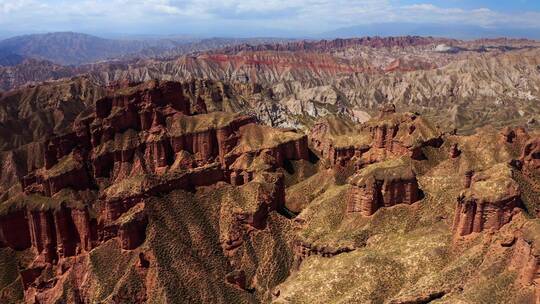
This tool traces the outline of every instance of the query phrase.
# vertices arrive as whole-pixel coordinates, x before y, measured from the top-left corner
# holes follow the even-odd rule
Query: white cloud
[[[464,24],[481,26],[485,27],[510,26],[519,28],[522,27],[540,27],[540,12],[531,12],[508,14],[510,13],[498,12],[484,7],[468,10],[457,8],[442,8],[429,3],[423,3],[404,6],[401,7],[405,15],[413,19],[420,20],[426,22]]]
[[[79,30],[90,27],[120,31],[131,28],[165,28],[175,26],[179,27],[210,26],[219,27],[223,25],[242,27],[260,27],[297,30],[308,32],[324,31],[339,27],[363,24],[392,22],[443,23],[467,24],[494,27],[500,25],[520,27],[540,27],[540,12],[529,12],[512,14],[494,11],[488,8],[464,9],[458,7],[452,8],[442,8],[426,1],[410,5],[400,5],[400,0],[171,0],[41,0],[0,0],[0,27],[23,30],[38,29],[49,30],[66,29]]]

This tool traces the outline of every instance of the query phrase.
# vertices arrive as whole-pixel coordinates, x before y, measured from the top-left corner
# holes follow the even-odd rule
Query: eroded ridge
[[[80,116],[64,134],[53,136],[46,141],[42,167],[21,178],[22,192],[4,202],[0,222],[0,246],[19,251],[30,250],[36,257],[21,273],[27,301],[39,303],[51,303],[60,296],[64,281],[68,280],[82,293],[81,297],[89,296],[89,282],[71,277],[78,267],[87,268],[94,249],[116,243],[123,250],[140,252],[139,265],[144,270],[155,261],[148,249],[139,248],[146,240],[149,222],[148,211],[150,198],[181,190],[195,193],[199,187],[227,188],[227,184],[238,187],[237,193],[245,203],[222,215],[224,229],[221,235],[224,255],[233,260],[238,248],[251,230],[264,230],[270,212],[284,208],[284,189],[283,174],[277,171],[285,162],[308,159],[307,136],[292,130],[276,129],[259,125],[253,117],[233,113],[208,112],[203,100],[194,100],[183,94],[182,84],[171,82],[150,82],[134,86],[128,85],[117,88],[108,96],[97,101],[93,109]],[[47,269],[63,273],[42,282]],[[139,276],[143,281],[148,272],[140,270]],[[233,270],[242,273],[243,269]]]

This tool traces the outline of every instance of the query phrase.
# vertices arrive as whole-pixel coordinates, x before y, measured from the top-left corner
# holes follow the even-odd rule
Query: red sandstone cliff
[[[525,168],[533,172],[540,172],[540,138],[534,138],[526,143],[521,153],[521,160],[523,163]]]
[[[512,178],[512,170],[505,164],[500,164],[486,171],[477,173],[473,175],[467,189],[459,196],[455,212],[453,229],[456,236],[462,236],[487,230],[497,230],[510,221],[514,215],[522,205],[520,197],[520,192],[518,184]]]
[[[289,130],[279,130],[257,125],[252,117],[220,112],[207,113],[203,99],[187,98],[181,84],[170,82],[150,82],[134,86],[123,84],[115,87],[110,95],[97,101],[93,112],[80,116],[72,125],[71,132],[50,137],[45,145],[43,166],[20,179],[23,192],[19,198],[28,201],[39,199],[44,205],[28,203],[25,207],[5,212],[0,218],[0,246],[20,250],[32,248],[37,257],[22,274],[28,297],[34,297],[46,303],[58,292],[58,280],[50,280],[45,287],[39,281],[43,271],[51,267],[73,267],[71,257],[84,260],[89,251],[113,239],[117,239],[122,250],[134,251],[145,242],[148,222],[146,208],[147,198],[176,190],[194,191],[198,187],[230,182],[234,185],[245,184],[246,190],[241,191],[258,193],[248,209],[234,211],[230,216],[230,228],[222,248],[228,256],[243,243],[244,238],[253,230],[265,230],[267,218],[271,212],[280,210],[284,205],[284,187],[283,174],[274,172],[288,160],[308,160],[307,139],[305,135]],[[241,278],[225,280],[244,288]]]
[[[388,105],[381,108],[379,116],[357,126],[344,120],[328,117],[313,126],[310,131],[310,142],[314,149],[320,153],[332,165],[345,165],[352,161],[360,166],[367,164],[381,161],[393,157],[408,156],[417,160],[424,158],[422,148],[426,146],[432,146],[439,147],[442,143],[442,132],[418,115],[411,113],[395,113],[395,105]]]
[[[369,216],[376,212],[379,208],[393,206],[397,204],[411,204],[421,199],[423,195],[411,166],[410,160],[404,159],[396,159],[367,166],[349,179],[351,186],[348,194],[347,203],[347,212],[358,212],[364,216]]]

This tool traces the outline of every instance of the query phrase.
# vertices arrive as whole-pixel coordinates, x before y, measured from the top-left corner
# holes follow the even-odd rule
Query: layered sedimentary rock
[[[328,160],[331,165],[345,165],[349,160],[355,156],[359,157],[371,148],[372,137],[369,134],[360,132],[359,128],[354,123],[342,118],[329,116],[317,122],[310,130],[310,134],[309,138],[311,146],[324,158]]]
[[[378,117],[365,123],[361,128],[363,132],[369,132],[372,137],[372,148],[365,157],[370,162],[383,160],[388,157],[397,156],[408,156],[416,160],[420,160],[424,158],[422,148],[426,146],[439,147],[442,143],[442,131],[433,125],[418,114],[410,113],[396,113],[394,105],[390,104],[382,107]]]
[[[283,140],[269,134],[269,141],[253,148],[249,140],[242,144],[241,139],[253,135],[263,137],[264,133],[271,130],[253,124],[254,120],[250,117],[216,112],[190,116],[192,105],[184,94],[180,85],[176,83],[167,83],[159,84],[151,82],[140,86],[123,88],[120,93],[100,100],[96,103],[95,114],[80,119],[73,125],[74,132],[68,136],[57,137],[50,140],[45,157],[45,171],[39,171],[24,180],[24,187],[30,191],[40,192],[50,196],[65,187],[84,188],[89,186],[84,169],[95,178],[110,178],[116,181],[133,174],[135,169],[140,173],[162,174],[165,168],[174,164],[176,155],[180,152],[187,152],[193,155],[198,165],[213,163],[218,157],[223,166],[227,166],[243,153],[255,153],[267,149],[277,157],[278,165],[282,165],[284,159],[307,159],[307,145],[305,136],[284,132],[277,134],[291,134],[288,139],[286,135]],[[88,159],[92,164],[92,168],[85,168],[82,163]],[[76,185],[63,184],[68,180],[80,180]],[[31,189],[33,184],[41,185],[42,190]],[[236,151],[232,153],[233,148],[237,146]],[[250,126],[242,129],[245,124]]]
[[[532,248],[532,245],[522,238],[518,238],[515,242],[515,246],[516,248],[513,256],[512,265],[515,269],[519,271],[519,276],[520,282],[524,285],[537,285],[540,281],[540,258],[536,248]]]
[[[411,204],[422,198],[422,192],[419,188],[415,174],[412,169],[412,165],[409,159],[401,158],[370,165],[363,169],[349,179],[349,183],[351,187],[348,194],[347,203],[347,212],[351,213],[358,212],[364,216],[369,216],[376,212],[379,208],[386,207],[390,207],[399,204]]]
[[[23,209],[18,211],[5,214],[0,216],[0,247],[9,247],[16,250],[23,250],[30,247],[31,243],[29,230],[25,212]]]
[[[360,166],[394,157],[407,156],[417,159],[422,159],[422,148],[426,146],[439,146],[443,143],[441,138],[442,132],[418,115],[411,113],[396,113],[394,104],[381,107],[379,116],[358,125],[346,122],[346,120],[329,117],[322,120],[311,129],[310,140],[313,147],[333,165],[337,164],[342,165],[349,163],[353,158]]]
[[[2,237],[0,245],[17,250],[23,250],[31,247],[35,249],[38,254],[43,261],[49,263],[55,262],[62,258],[76,255],[83,251],[90,251],[96,244],[97,239],[95,221],[91,220],[87,209],[81,210],[62,206],[54,210],[22,210],[4,215],[1,220],[2,227],[0,235]]]
[[[525,168],[533,172],[540,172],[540,138],[536,137],[528,141],[525,145],[521,153],[521,160],[523,163]]]
[[[207,113],[207,106],[202,99],[186,96],[186,88],[181,84],[169,82],[149,82],[134,86],[126,84],[113,88],[110,95],[97,101],[93,110],[82,113],[65,134],[52,136],[46,141],[43,156],[43,167],[32,171],[21,179],[22,192],[2,203],[2,215],[0,219],[0,246],[20,250],[32,248],[36,258],[24,273],[24,284],[29,298],[35,296],[46,302],[59,286],[56,279],[49,282],[46,288],[37,283],[43,269],[51,266],[69,269],[73,267],[70,257],[81,257],[80,262],[94,249],[116,240],[122,250],[135,251],[145,242],[149,220],[147,212],[148,198],[180,190],[194,192],[200,187],[221,187],[227,183],[237,186],[244,184],[236,190],[244,205],[224,214],[228,233],[224,233],[222,247],[225,255],[231,258],[253,230],[265,230],[269,213],[281,210],[284,205],[285,187],[283,174],[275,171],[291,160],[308,160],[307,136],[296,131],[259,126],[251,116],[219,112]],[[232,283],[244,289],[246,284],[234,279]]]
[[[534,133],[518,127],[501,131],[484,128],[474,135],[443,134],[416,113],[396,113],[393,106],[383,107],[380,115],[360,124],[339,117],[328,117],[315,126],[308,137],[299,131],[261,126],[250,116],[231,113],[238,104],[230,96],[232,88],[209,81],[195,81],[182,84],[158,82],[110,87],[108,95],[82,111],[73,124],[62,120],[55,134],[24,149],[34,149],[40,160],[28,160],[20,150],[3,156],[9,176],[0,182],[10,183],[18,176],[22,184],[8,184],[0,194],[0,265],[6,265],[0,279],[0,302],[78,303],[95,302],[133,303],[160,302],[226,303],[311,302],[392,303],[456,299],[489,302],[490,286],[497,285],[496,297],[514,298],[499,294],[517,286],[501,265],[512,259],[526,289],[533,289],[538,271],[534,242],[528,239],[507,241],[500,234],[522,230],[523,222],[534,222],[537,193],[526,188],[537,180],[533,171],[535,162]],[[475,237],[451,239],[452,228],[457,236],[470,231],[500,230],[481,236],[482,242],[469,241]],[[456,215],[456,228],[451,227],[452,208],[464,187]],[[244,88],[247,95],[265,89],[246,83]],[[514,207],[522,207],[528,217],[520,216]],[[308,150],[308,142],[314,148],[315,156]]]
[[[129,250],[135,249],[143,243],[145,239],[145,232],[148,220],[146,215],[144,212],[144,204],[140,204],[135,206],[120,218],[115,222],[116,228],[118,230],[117,234],[120,239],[122,249]]]
[[[460,236],[481,232],[485,230],[497,230],[509,222],[516,213],[521,204],[519,185],[512,178],[512,169],[505,164],[499,164],[487,170],[473,174],[471,178],[468,189],[464,190],[459,197],[456,207],[453,227],[455,235]]]
[[[227,47],[222,50],[214,51],[214,53],[222,53],[232,54],[244,51],[326,51],[326,52],[338,49],[344,49],[354,47],[368,46],[374,48],[383,48],[417,46],[428,45],[436,42],[445,41],[447,40],[445,39],[440,40],[433,38],[414,36],[405,36],[401,37],[368,37],[330,40],[312,41],[307,41],[291,42],[284,44],[239,45],[235,46]]]
[[[265,170],[261,170],[254,173],[254,179],[250,181],[246,181],[246,183],[233,192],[232,196],[244,201],[244,205],[241,209],[233,211],[225,230],[227,232],[223,235],[222,246],[227,255],[233,255],[235,249],[242,245],[247,235],[254,230],[261,230],[266,227],[268,214],[273,211],[278,211],[283,208],[285,201],[285,188],[282,174],[276,173],[265,172]],[[245,197],[252,198],[247,200]]]

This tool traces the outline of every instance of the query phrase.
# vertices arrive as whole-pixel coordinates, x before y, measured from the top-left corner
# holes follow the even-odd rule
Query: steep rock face
[[[86,78],[76,78],[58,82],[48,83],[37,86],[21,89],[0,94],[2,119],[2,125],[0,129],[0,149],[4,151],[11,150],[15,151],[22,150],[26,152],[28,160],[38,156],[43,157],[43,143],[46,139],[71,133],[68,129],[79,114],[83,112],[106,94],[106,90]],[[29,163],[27,170],[33,170],[32,166],[42,167],[42,161]]]
[[[231,90],[233,86],[223,86],[228,89],[227,97],[231,97],[230,91],[249,98],[244,99],[230,98],[233,112],[243,109],[268,124],[276,126],[306,126],[321,116],[330,113],[340,113],[350,118],[363,120],[365,112],[373,114],[381,103],[390,101],[410,111],[422,110],[425,115],[433,116],[443,125],[469,131],[488,122],[503,126],[508,124],[508,116],[522,123],[537,121],[538,110],[534,102],[540,95],[534,84],[538,81],[536,70],[538,54],[538,42],[514,40],[446,41],[431,38],[407,37],[372,38],[325,41],[306,41],[291,45],[270,45],[248,46],[163,60],[117,61],[91,65],[76,69],[60,68],[59,75],[64,70],[71,71],[71,76],[87,73],[86,77],[99,86],[127,80],[136,82],[151,79],[186,81],[194,78],[220,80],[248,86],[253,90]],[[507,111],[498,109],[481,118],[480,113],[486,103],[495,108],[497,100],[517,100],[513,103],[503,102]],[[435,46],[441,42],[460,45],[458,53],[435,52]],[[4,78],[10,83],[23,72],[8,68],[8,73]],[[521,75],[525,75],[525,79],[514,83],[503,79],[515,79]],[[36,63],[36,69],[47,69],[47,65]],[[520,114],[523,107],[531,110]],[[29,73],[39,78],[41,73]],[[486,89],[485,84],[496,84]],[[308,92],[325,92],[312,95]],[[21,78],[33,78],[25,74]],[[484,74],[487,65],[489,72]],[[471,77],[479,81],[470,81]],[[449,101],[454,107],[448,107]],[[32,67],[26,68],[33,72]]]
[[[45,155],[45,169],[25,178],[23,184],[28,191],[44,193],[49,196],[64,188],[84,189],[91,187],[88,175],[93,174],[95,178],[108,177],[116,180],[134,174],[134,170],[149,173],[162,173],[164,167],[170,166],[174,160],[174,153],[185,151],[194,154],[198,164],[213,162],[213,158],[219,156],[224,157],[235,143],[233,134],[244,124],[252,123],[253,119],[249,117],[213,113],[206,116],[186,116],[190,111],[190,102],[183,94],[183,87],[177,83],[162,83],[152,82],[133,87],[120,88],[120,92],[96,102],[95,114],[79,119],[73,126],[74,132],[67,135],[54,137],[49,141]],[[92,168],[85,168],[86,158],[91,158]],[[134,167],[128,164],[137,163],[137,158],[145,162]],[[69,183],[78,180],[74,185]]]
[[[412,207],[398,206],[374,212],[384,204],[382,186],[385,180],[397,180],[406,187],[412,184],[406,176],[407,170],[382,170],[397,158],[388,152],[386,160],[360,167],[349,181],[349,185],[291,187],[287,190],[288,199],[314,194],[295,220],[295,235],[301,242],[295,249],[297,255],[303,258],[302,264],[287,280],[276,288],[274,302],[285,303],[298,299],[314,302],[336,302],[367,303],[371,302],[406,303],[449,302],[536,303],[538,293],[534,295],[537,266],[536,241],[524,237],[522,245],[529,247],[521,257],[517,257],[518,238],[507,239],[504,234],[521,232],[523,223],[537,223],[535,208],[537,199],[534,175],[526,176],[521,170],[519,157],[528,135],[519,128],[503,131],[493,128],[485,128],[470,136],[453,134],[443,135],[443,144],[423,148],[424,157],[417,160],[409,159],[417,186],[427,195]],[[461,213],[458,219],[468,222],[471,228],[490,230],[486,233],[452,239],[451,219],[454,214],[448,206],[453,203],[462,191],[464,201],[473,202],[483,210],[465,221]],[[395,285],[396,277],[392,275],[403,265],[408,265],[398,271],[402,279],[404,273],[417,273],[419,268],[429,274],[420,275],[423,280]],[[412,197],[396,185],[388,182],[390,193],[403,193],[395,196],[402,198]],[[322,184],[325,176],[318,173],[300,184]],[[333,255],[331,251],[337,248],[354,248],[350,253]],[[503,292],[491,287],[494,282],[506,286]],[[433,258],[444,263],[429,270],[435,263],[425,262]],[[433,247],[453,253],[434,254]],[[389,140],[380,140],[381,146],[388,147]],[[360,177],[366,178],[364,183],[352,183]],[[540,229],[529,233],[538,237]],[[401,136],[393,136],[393,145]],[[380,117],[379,125],[388,119]],[[512,269],[507,268],[509,263],[515,263]],[[323,247],[332,250],[320,252]],[[523,283],[519,283],[519,277],[524,277]],[[515,253],[515,262],[510,261]]]
[[[396,113],[394,104],[381,107],[379,116],[367,121],[359,126],[347,122],[342,119],[329,117],[314,125],[310,133],[310,140],[312,147],[317,151],[333,165],[346,165],[353,159],[361,165],[382,161],[390,157],[408,156],[414,159],[422,159],[422,148],[426,146],[439,146],[443,143],[441,138],[442,132],[418,115],[410,113]]]
[[[526,143],[521,153],[521,160],[524,164],[525,168],[533,172],[540,172],[540,138],[534,138]]]
[[[361,128],[362,131],[370,133],[372,140],[371,150],[363,157],[369,162],[381,161],[388,157],[397,156],[407,156],[417,160],[423,159],[422,148],[427,146],[438,147],[442,144],[442,131],[420,116],[413,113],[396,113],[394,105],[391,104],[381,107],[378,118],[366,122]]]
[[[181,83],[161,82],[149,82],[135,85],[124,82],[113,83],[108,87],[101,87],[87,78],[83,77],[64,81],[48,83],[1,94],[0,98],[3,105],[0,109],[3,118],[2,123],[0,145],[3,171],[0,177],[3,187],[14,186],[16,180],[36,169],[43,167],[43,160],[48,170],[73,149],[68,145],[74,145],[85,153],[97,147],[107,147],[102,144],[115,138],[120,130],[127,129],[119,133],[145,130],[150,131],[153,125],[163,125],[168,118],[176,113],[188,113],[199,114],[208,111],[226,110],[230,112],[239,112],[240,105],[231,85],[209,80],[192,80]],[[97,154],[103,159],[102,164],[96,164],[98,173],[115,156],[110,153]],[[99,114],[107,117],[98,118]],[[94,107],[98,108],[97,115]],[[44,148],[48,153],[43,153]]]
[[[411,166],[410,160],[402,159],[396,159],[368,166],[348,180],[352,187],[349,191],[347,201],[347,212],[358,212],[364,216],[369,216],[376,212],[380,207],[390,207],[399,204],[411,204],[421,199],[423,195]]]
[[[0,165],[1,163],[0,171],[1,169],[0,178],[0,191],[6,191],[9,186],[16,184],[18,179],[19,180],[22,176],[23,171],[20,164],[14,151],[8,151],[6,152],[0,152]]]
[[[518,230],[506,235],[506,241],[501,242],[501,245],[509,247],[513,249],[509,261],[508,270],[516,273],[516,278],[515,283],[519,289],[530,291],[529,303],[538,303],[540,300],[540,254],[538,244],[540,234],[538,234],[539,230],[538,222],[530,222],[526,222],[520,225]]]
[[[14,212],[0,216],[0,247],[8,247],[17,250],[23,250],[31,246],[30,238],[30,234],[27,223],[26,215],[24,210],[19,210],[21,211]]]
[[[239,199],[231,201],[242,206],[224,211],[224,226],[228,227],[221,237],[223,254],[233,261],[243,254],[243,245],[247,238],[257,239],[266,229],[270,214],[284,207],[285,188],[284,175],[277,170],[291,160],[309,160],[307,136],[294,130],[278,129],[257,125],[252,117],[222,112],[205,113],[213,104],[206,104],[199,94],[204,94],[204,89],[186,88],[184,84],[165,82],[149,82],[137,85],[123,84],[108,88],[113,91],[106,97],[97,101],[95,107],[83,112],[63,134],[51,136],[44,144],[42,168],[33,170],[20,180],[22,192],[6,195],[5,213],[0,219],[0,246],[20,250],[30,248],[36,254],[32,263],[24,272],[25,297],[47,303],[51,302],[61,294],[62,285],[69,281],[79,287],[85,284],[80,280],[61,275],[43,280],[44,269],[71,273],[80,267],[82,272],[88,272],[88,266],[84,261],[97,249],[115,242],[126,255],[140,250],[147,237],[149,199],[176,191],[196,192],[201,187],[224,188],[227,182],[242,186],[230,193]],[[75,297],[78,303],[86,296],[84,287],[79,288],[83,291]],[[220,95],[207,97],[219,104]],[[199,91],[194,99],[190,90]],[[242,176],[242,181],[235,182],[237,176]],[[17,233],[11,232],[12,227],[17,227]],[[246,285],[234,279],[235,284]],[[147,272],[139,274],[144,278]]]
[[[218,52],[180,58],[166,62],[155,61],[117,66],[101,67],[108,72],[95,72],[90,76],[103,84],[113,79],[129,79],[133,81],[140,81],[149,77],[159,79],[166,75],[167,79],[182,80],[194,78],[204,78],[258,83],[275,94],[258,94],[250,106],[259,118],[269,124],[283,126],[295,126],[306,125],[305,121],[313,121],[327,113],[342,113],[353,120],[355,111],[366,111],[372,114],[382,102],[390,101],[413,112],[422,109],[423,113],[436,117],[441,124],[469,131],[488,122],[501,126],[508,125],[508,115],[524,124],[539,113],[533,101],[540,95],[535,85],[537,81],[538,49],[536,42],[528,42],[536,46],[532,49],[525,47],[526,42],[517,42],[515,46],[486,48],[482,46],[486,41],[460,43],[474,45],[470,49],[454,54],[432,52],[436,44],[411,47],[374,48],[358,46],[349,48],[308,52],[299,51],[295,52],[273,50]],[[326,106],[324,99],[302,100],[303,92],[322,88],[332,86],[335,93],[339,98],[334,106]],[[479,117],[485,103],[496,106],[495,100],[511,100],[516,103],[505,102],[506,111],[498,110],[481,119]],[[414,69],[414,72],[384,72],[392,61],[401,61],[396,71]],[[514,84],[503,80],[510,76],[526,75],[524,80]],[[522,117],[518,111],[525,106],[531,106],[532,111],[526,111]],[[498,84],[483,90],[484,84]],[[448,107],[449,101],[456,101],[453,107]],[[331,45],[329,41],[320,43]],[[490,72],[485,74],[486,66]],[[471,77],[479,81],[470,81]],[[429,69],[436,66],[440,69]]]
[[[122,249],[127,250],[132,250],[138,247],[143,243],[145,239],[146,229],[148,222],[146,214],[144,212],[144,204],[142,204],[132,208],[127,214],[124,214],[122,218],[118,219],[115,223],[118,227],[117,228],[118,232],[118,236],[120,240]]]
[[[239,138],[235,147],[225,156],[224,163],[228,166],[232,165],[240,156],[247,154],[255,157],[261,154],[266,154],[274,159],[277,166],[281,168],[286,160],[308,160],[309,156],[307,140],[307,136],[298,132],[285,129],[284,130],[274,129],[270,127],[249,124],[240,128],[238,134]]]
[[[49,168],[45,167],[29,174],[25,176],[21,179],[21,183],[24,189],[27,193],[39,193],[47,196],[51,196],[65,188],[72,188],[76,190],[83,190],[91,187],[87,169],[83,157],[77,149],[62,158]],[[48,164],[46,160],[45,162],[46,166]]]
[[[477,233],[486,230],[497,230],[510,221],[522,205],[520,197],[520,192],[518,184],[512,178],[512,170],[505,164],[500,164],[490,169],[473,175],[468,189],[462,192],[458,199],[455,212],[453,229],[456,236],[464,236],[475,232]]]
[[[239,187],[238,192],[240,196],[247,194],[254,196],[255,200],[248,205],[245,209],[234,211],[227,226],[227,231],[222,242],[222,246],[226,255],[231,256],[235,255],[235,249],[239,248],[244,242],[244,239],[254,230],[261,230],[265,228],[267,224],[267,219],[270,212],[280,210],[284,207],[285,195],[284,178],[282,174],[260,171],[255,174],[255,178],[250,181],[246,181],[245,185]]]
[[[225,88],[175,86],[172,94],[150,93],[167,84],[156,83],[133,86],[120,84],[101,106],[101,119],[92,106],[81,113],[76,122],[54,136],[34,152],[50,158],[38,165],[27,164],[32,173],[0,196],[0,264],[8,271],[0,276],[0,302],[80,303],[93,302],[137,303],[154,302],[232,303],[283,302],[424,302],[444,298],[477,301],[474,287],[491,296],[481,281],[483,272],[499,291],[513,288],[498,262],[509,255],[513,242],[497,243],[501,232],[520,229],[515,219],[478,242],[457,242],[464,250],[452,250],[449,203],[453,205],[465,182],[464,201],[493,203],[479,216],[481,229],[508,220],[507,207],[496,210],[506,198],[497,194],[501,184],[513,186],[503,171],[485,172],[496,163],[512,164],[514,173],[519,173],[519,152],[525,142],[517,129],[502,134],[495,130],[471,136],[448,135],[439,148],[440,133],[415,113],[396,114],[391,106],[379,116],[361,125],[321,127],[312,145],[323,152],[322,159],[333,159],[334,167],[311,163],[307,137],[299,131],[258,126],[251,117],[212,111],[232,105]],[[532,248],[516,261],[528,288],[534,288],[536,255]],[[304,197],[297,217],[285,207],[285,186],[288,201]],[[176,96],[186,96],[188,113],[173,108]],[[339,141],[325,141],[330,133],[345,134],[342,147]],[[426,191],[427,196],[414,206],[391,206],[418,202]],[[366,151],[354,145],[366,139]],[[287,280],[290,288],[273,288]],[[11,233],[10,225],[20,227],[19,232]],[[455,143],[461,154],[451,155]],[[534,192],[523,192],[524,204],[526,194],[535,199]],[[19,156],[14,154],[10,162],[16,164]],[[15,300],[9,297],[11,292],[21,296]],[[293,270],[295,259],[303,264]],[[353,168],[356,172],[346,185]],[[486,254],[487,242],[493,243]],[[412,276],[419,280],[403,280]]]
[[[514,269],[518,271],[519,275],[519,281],[524,285],[533,285],[537,286],[540,281],[540,258],[536,249],[533,248],[534,244],[530,244],[522,238],[518,238],[515,242],[515,250],[512,259],[512,265]],[[536,295],[540,297],[540,294]]]
[[[355,124],[343,118],[328,116],[316,123],[310,130],[309,138],[311,146],[324,158],[328,160],[331,165],[345,165],[349,160],[355,156],[359,157],[364,153],[370,149],[371,137],[367,134],[362,134]]]
[[[76,255],[82,252],[91,250],[96,244],[97,239],[95,221],[91,221],[87,208],[83,210],[69,208],[62,206],[59,210],[36,211],[28,211],[27,217],[28,221],[27,225],[32,246],[37,252],[44,262],[50,263],[55,262],[59,259]]]
[[[51,79],[57,79],[65,77],[71,77],[78,74],[76,69],[72,67],[63,66],[55,64],[49,61],[29,58],[25,58],[20,62],[11,66],[0,65],[0,90],[10,90],[24,85],[29,83],[45,81]]]

